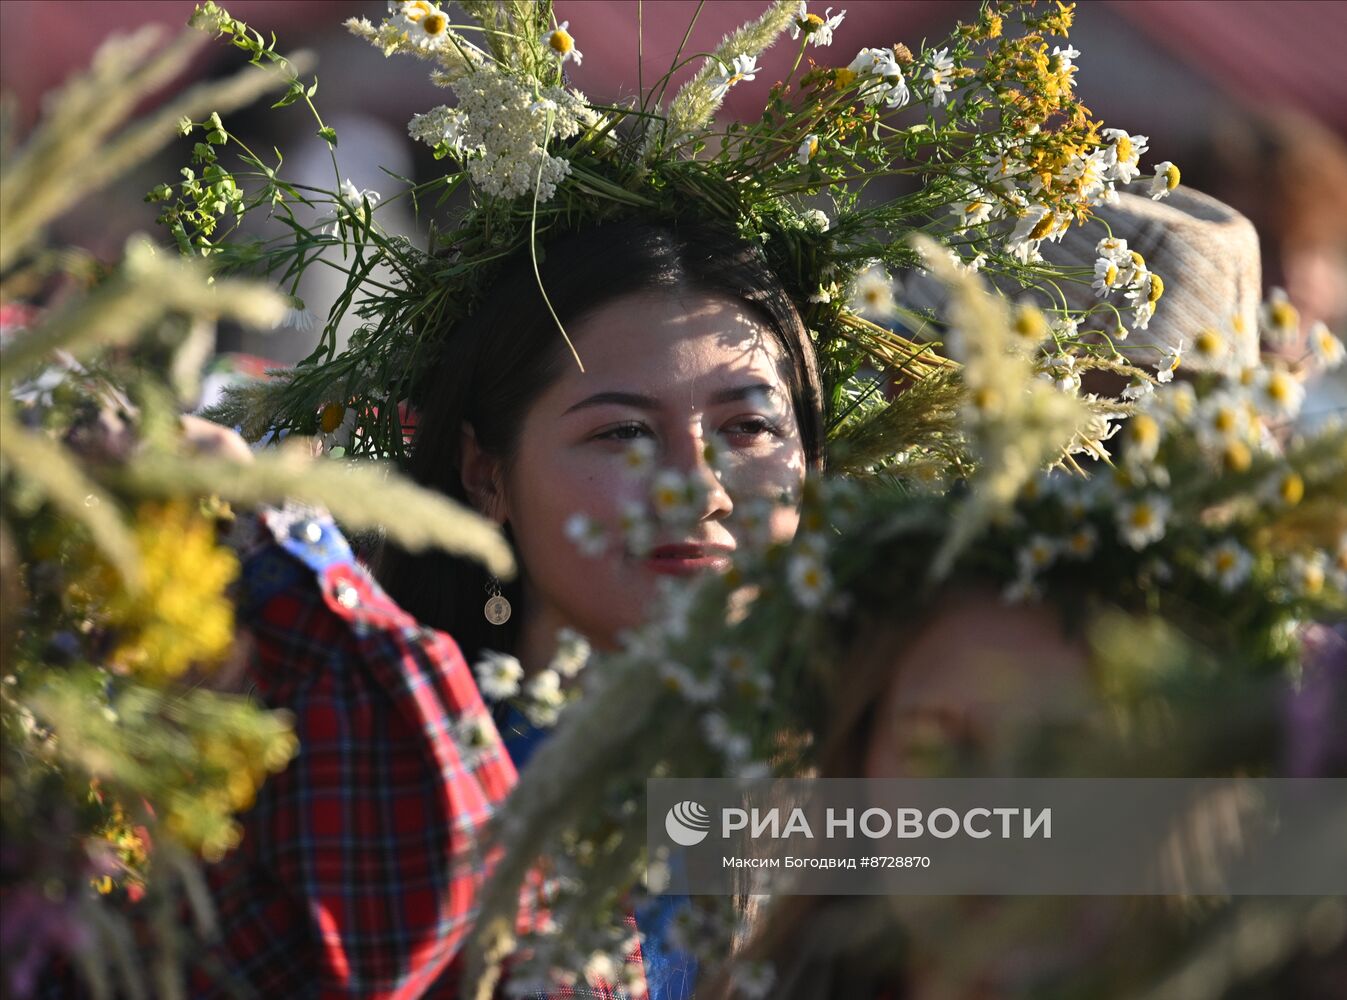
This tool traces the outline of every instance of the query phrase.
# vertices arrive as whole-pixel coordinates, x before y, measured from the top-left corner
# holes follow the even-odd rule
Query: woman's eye
[[[759,437],[765,435],[779,436],[780,432],[779,428],[769,420],[763,417],[753,417],[735,421],[725,427],[725,433],[730,436],[751,437]]]
[[[611,428],[594,436],[597,440],[631,441],[639,438],[649,433],[648,429],[638,423],[627,423]]]

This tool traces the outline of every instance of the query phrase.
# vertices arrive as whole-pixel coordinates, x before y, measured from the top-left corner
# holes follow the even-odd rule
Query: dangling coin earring
[[[484,606],[484,616],[492,624],[497,626],[502,625],[510,619],[512,611],[510,602],[502,595],[499,580],[493,576],[484,587],[489,596]]]

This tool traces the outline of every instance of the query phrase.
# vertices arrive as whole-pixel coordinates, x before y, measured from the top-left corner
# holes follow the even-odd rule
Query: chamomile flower
[[[1317,322],[1311,326],[1308,335],[1310,349],[1321,367],[1326,370],[1332,370],[1342,365],[1347,355],[1342,342],[1329,329],[1325,323]]]
[[[569,21],[565,21],[543,36],[540,43],[546,48],[562,63],[573,60],[577,66],[582,64],[582,53],[576,48],[574,39],[568,31]]]
[[[1079,373],[1076,369],[1076,358],[1072,355],[1067,354],[1053,357],[1048,359],[1041,374],[1047,379],[1060,391],[1073,396],[1078,395],[1081,387],[1081,378]]]
[[[853,310],[864,316],[875,319],[882,319],[891,316],[895,309],[894,285],[892,277],[878,264],[869,267],[857,277],[851,298],[851,306]]]
[[[832,43],[834,30],[840,25],[846,14],[845,8],[835,16],[831,15],[831,7],[826,8],[823,16],[807,12],[807,0],[801,0],[791,28],[791,38],[796,41],[802,33],[807,37],[808,43],[817,46],[827,46]]]
[[[1042,240],[1047,238],[1053,233],[1058,221],[1052,210],[1044,205],[1034,205],[1027,208],[1019,217],[1007,243],[1006,251],[1023,263],[1029,263],[1041,260],[1038,248]]]
[[[1111,236],[1101,239],[1096,246],[1096,253],[1099,257],[1106,258],[1117,263],[1121,266],[1132,258],[1126,239]]]
[[[399,12],[399,22],[409,40],[419,48],[432,50],[441,47],[448,37],[448,18],[442,10],[427,0],[409,0],[400,4]]]
[[[1207,552],[1202,564],[1203,574],[1218,584],[1223,591],[1229,593],[1244,583],[1249,577],[1253,567],[1253,557],[1247,549],[1234,539],[1226,539]]]
[[[1132,416],[1125,424],[1124,437],[1126,444],[1125,456],[1128,464],[1135,467],[1147,465],[1154,461],[1157,456],[1162,437],[1160,424],[1150,413],[1140,412]]]
[[[1174,373],[1182,362],[1183,345],[1181,341],[1173,351],[1164,354],[1156,366],[1156,380],[1161,383],[1167,383],[1172,381]]]
[[[759,551],[768,547],[773,542],[772,521],[777,505],[768,499],[756,498],[735,504],[733,518],[737,522],[747,547]]]
[[[984,223],[989,220],[992,212],[993,202],[990,196],[973,194],[957,202],[950,206],[950,211],[959,217],[960,228],[966,228]]]
[[[668,689],[694,704],[707,704],[714,700],[719,692],[719,687],[714,679],[699,679],[687,668],[677,663],[666,661],[657,666],[656,674]]]
[[[807,165],[817,153],[819,148],[819,137],[815,134],[809,134],[803,140],[797,150],[796,158],[799,165]]]
[[[619,518],[619,525],[626,551],[637,556],[646,556],[654,545],[654,526],[647,514],[645,505],[635,501],[626,501],[621,508]]]
[[[575,544],[585,557],[595,558],[603,554],[607,547],[607,538],[602,526],[585,514],[578,513],[571,516],[565,523],[564,530],[566,537]]]
[[[744,760],[749,757],[752,747],[750,738],[734,729],[725,715],[719,712],[709,712],[701,718],[702,733],[708,745],[721,752],[727,760],[734,761]]]
[[[798,552],[791,559],[788,569],[788,579],[791,590],[800,605],[811,610],[820,607],[830,592],[831,586],[830,574],[821,559],[811,552]]]
[[[889,107],[898,107],[906,104],[910,99],[910,93],[901,69],[892,49],[867,48],[861,50],[848,66],[845,72],[866,81],[862,94],[867,104],[873,105],[884,101]]]
[[[712,98],[717,101],[723,99],[731,87],[741,82],[752,81],[756,78],[756,73],[759,69],[756,56],[750,55],[740,55],[734,57],[729,67],[724,69],[721,74],[712,80]]]
[[[1068,535],[1061,547],[1062,557],[1078,560],[1084,560],[1090,558],[1097,547],[1098,539],[1098,533],[1092,525],[1084,524],[1077,528]]]
[[[563,678],[574,678],[586,667],[592,651],[590,643],[584,636],[572,629],[564,627],[558,630],[556,650],[549,665],[551,669]]]
[[[1253,399],[1258,410],[1265,415],[1280,418],[1294,418],[1299,412],[1305,396],[1305,390],[1303,384],[1287,370],[1279,368],[1262,371],[1255,383]]]
[[[1139,497],[1132,501],[1120,504],[1116,512],[1116,523],[1120,536],[1128,546],[1138,551],[1160,540],[1165,534],[1166,522],[1171,510],[1171,504],[1164,496],[1152,493]]]
[[[1299,596],[1313,597],[1321,593],[1328,578],[1328,559],[1325,552],[1316,551],[1308,554],[1296,553],[1291,556],[1285,567],[1285,576],[1293,591]]]
[[[1121,184],[1127,184],[1134,180],[1140,172],[1139,161],[1141,155],[1147,151],[1149,139],[1143,135],[1132,135],[1121,129],[1109,128],[1101,131],[1108,142],[1107,148],[1110,154],[1109,178]]]
[[[938,107],[946,103],[948,95],[953,90],[952,78],[954,63],[948,54],[948,48],[944,48],[931,52],[930,64],[925,73],[925,79],[930,83],[931,91],[930,98],[932,105]]]
[[[651,499],[657,519],[663,523],[685,519],[691,515],[691,493],[687,479],[675,469],[662,469],[654,477],[651,488]]]
[[[556,671],[549,668],[541,671],[526,683],[523,690],[524,700],[522,707],[525,715],[534,726],[544,727],[554,726],[565,703],[565,697],[561,690],[560,677]]]
[[[1303,478],[1297,471],[1288,469],[1269,478],[1263,485],[1261,494],[1265,501],[1281,506],[1291,507],[1299,504],[1305,495],[1305,483]]]
[[[1211,327],[1205,327],[1196,334],[1192,343],[1192,354],[1203,362],[1204,367],[1210,370],[1219,370],[1227,363],[1229,356],[1229,345],[1227,339],[1218,331]]]
[[[474,670],[482,696],[492,700],[499,700],[516,696],[520,690],[520,682],[524,675],[523,668],[518,659],[510,655],[489,650],[484,650],[481,658],[474,666]]]
[[[1169,160],[1159,162],[1155,167],[1155,173],[1150,185],[1150,197],[1154,200],[1160,200],[1176,189],[1180,182],[1180,169]]]
[[[1285,346],[1293,342],[1299,333],[1300,325],[1300,315],[1298,310],[1290,301],[1284,289],[1274,287],[1270,292],[1268,298],[1260,308],[1260,324],[1267,339],[1274,346]]]
[[[1017,551],[1016,558],[1021,575],[1031,577],[1048,568],[1056,560],[1061,548],[1057,541],[1042,534],[1034,534],[1029,538],[1028,542]]]
[[[1094,267],[1094,279],[1092,283],[1092,287],[1099,298],[1105,298],[1111,291],[1119,286],[1120,269],[1117,261],[1109,257],[1102,256],[1096,259]]]
[[[643,479],[651,474],[654,468],[656,448],[654,441],[647,437],[632,439],[622,453],[622,466],[624,474],[634,479]]]

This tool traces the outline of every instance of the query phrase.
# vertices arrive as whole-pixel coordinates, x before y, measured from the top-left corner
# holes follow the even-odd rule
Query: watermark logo
[[[665,829],[670,839],[680,846],[689,847],[699,844],[707,837],[710,827],[710,819],[708,811],[699,803],[689,799],[678,803],[668,810],[665,820]]]

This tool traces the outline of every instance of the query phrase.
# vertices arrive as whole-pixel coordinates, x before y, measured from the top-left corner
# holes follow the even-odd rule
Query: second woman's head
[[[514,543],[522,574],[507,592],[517,612],[509,627],[490,626],[481,615],[487,579],[477,567],[444,556],[392,554],[385,565],[385,584],[404,605],[425,622],[450,631],[471,657],[481,648],[513,649],[519,627],[575,628],[603,646],[643,620],[660,577],[722,569],[732,551],[751,542],[763,509],[797,490],[807,472],[822,465],[823,423],[817,370],[808,335],[790,298],[756,250],[722,231],[698,225],[611,223],[549,243],[539,271],[550,302],[585,365],[577,367],[540,293],[527,254],[507,267],[478,310],[451,334],[425,394],[410,470],[418,481],[459,499],[502,524]],[[656,523],[651,539],[634,546],[623,522],[652,514],[650,478],[633,475],[628,464],[634,441],[653,466],[689,483],[692,502],[679,521]],[[796,528],[796,507],[776,503],[765,527],[773,539],[787,539]],[[578,513],[606,540],[586,550],[567,535],[567,524]]]

